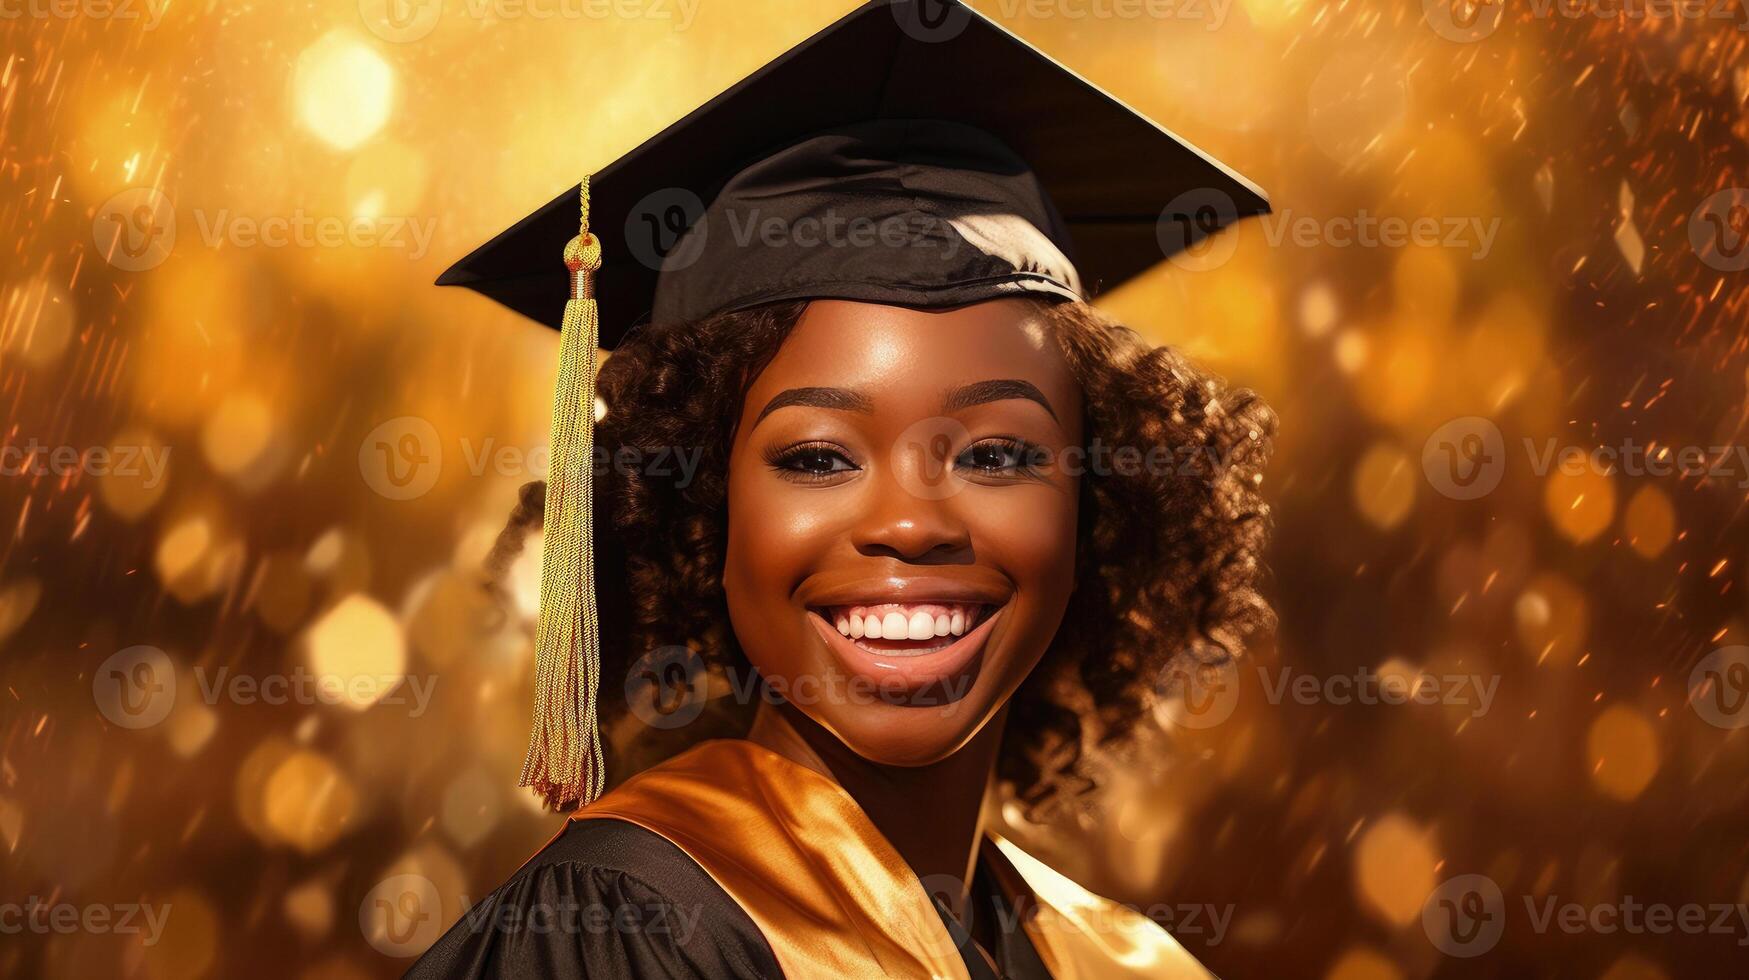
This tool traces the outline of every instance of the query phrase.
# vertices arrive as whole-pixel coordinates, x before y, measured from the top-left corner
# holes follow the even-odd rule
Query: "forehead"
[[[998,300],[941,311],[930,311],[841,300],[822,300],[811,303],[777,354],[750,388],[747,403],[753,407],[786,388],[810,386],[851,388],[866,391],[876,402],[923,397],[936,398],[955,385],[994,379],[1018,379],[1034,383],[1061,411],[1080,402],[1078,389],[1045,320],[1030,303],[1018,300]]]

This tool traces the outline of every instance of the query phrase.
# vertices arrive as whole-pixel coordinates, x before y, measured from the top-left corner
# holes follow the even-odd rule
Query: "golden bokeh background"
[[[1147,5],[1116,0],[983,0],[973,5],[1267,188],[1278,210],[1105,299],[1109,310],[1268,398],[1284,420],[1267,488],[1277,519],[1271,587],[1282,629],[1238,668],[1219,719],[1164,701],[1137,754],[1113,762],[1107,793],[1043,826],[1003,811],[1013,837],[1097,891],[1152,908],[1219,975],[1357,980],[1545,974],[1622,980],[1740,973],[1749,920],[1718,933],[1532,929],[1525,903],[1749,904],[1749,662],[1730,659],[1745,637],[1749,273],[1737,268],[1749,202],[1749,38],[1736,0],[1698,16],[1646,16],[1644,6],[1335,0],[1215,0]],[[518,566],[507,617],[480,590],[477,567],[542,447],[557,338],[476,297],[430,286],[446,264],[854,5],[847,0],[297,0],[20,0],[0,20],[0,463],[0,903],[169,909],[155,942],[115,928],[27,929],[0,936],[0,976],[386,977],[545,842],[558,825],[513,786],[524,744],[536,569]],[[1483,874],[1505,894],[1503,936],[1475,959],[1442,952],[1424,913],[1444,881]],[[1326,682],[1363,673],[1449,694],[1398,705],[1270,695],[1284,677]],[[1439,229],[1406,245],[1356,231],[1419,219]],[[1490,459],[1499,486],[1477,495],[1472,464]],[[1455,677],[1492,683],[1486,707]]]

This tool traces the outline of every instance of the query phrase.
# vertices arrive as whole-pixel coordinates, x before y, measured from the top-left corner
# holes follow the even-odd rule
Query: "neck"
[[[1006,713],[1005,709],[981,729],[965,746],[939,762],[913,767],[883,765],[865,760],[790,704],[761,703],[747,739],[833,779],[849,793],[867,817],[920,878],[945,874],[960,883],[960,906],[968,892],[984,824],[983,802],[994,767]]]

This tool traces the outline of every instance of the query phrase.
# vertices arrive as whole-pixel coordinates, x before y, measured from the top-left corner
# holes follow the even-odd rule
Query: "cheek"
[[[791,601],[795,586],[807,574],[823,533],[818,521],[796,501],[785,502],[792,495],[766,487],[753,488],[731,471],[728,499],[729,515],[723,582],[734,632],[748,658],[763,671],[780,667],[772,662],[773,652],[796,650],[795,634],[806,625]]]
[[[992,494],[969,510],[975,544],[982,543],[991,562],[1002,568],[1014,581],[1018,596],[1026,602],[1026,613],[1034,628],[1045,626],[1054,630],[1073,590],[1078,511],[1078,490],[1072,485],[1064,490],[1039,488],[1036,492]]]
[[[731,611],[758,592],[758,584],[768,573],[766,567],[774,556],[770,548],[762,551],[752,546],[751,542],[760,540],[768,520],[767,516],[754,507],[739,487],[737,478],[731,472],[728,499],[728,532],[724,563],[723,584]]]

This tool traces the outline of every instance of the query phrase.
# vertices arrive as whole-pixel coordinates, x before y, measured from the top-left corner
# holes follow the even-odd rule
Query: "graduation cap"
[[[596,355],[645,321],[681,322],[779,300],[832,298],[939,309],[1013,295],[1086,299],[1120,284],[1242,217],[1269,212],[1261,189],[956,0],[870,0],[459,260],[437,282],[468,287],[563,333],[545,517],[535,728],[522,778],[558,809],[599,796],[605,778],[595,717],[601,624],[595,593],[590,475]]]

